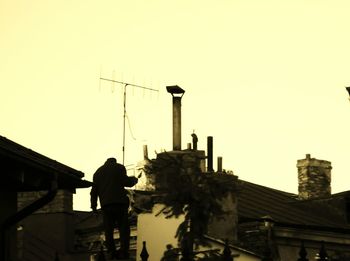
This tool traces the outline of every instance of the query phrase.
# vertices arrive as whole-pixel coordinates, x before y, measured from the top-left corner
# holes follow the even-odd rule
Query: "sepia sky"
[[[165,90],[166,85],[178,85],[187,91],[182,100],[182,141],[184,149],[194,130],[199,139],[199,149],[206,149],[206,136],[214,136],[214,169],[217,156],[223,156],[223,168],[234,171],[241,179],[290,192],[297,192],[297,173],[296,162],[308,153],[315,158],[332,161],[332,192],[350,190],[350,104],[344,87],[350,85],[350,2],[346,0],[247,0],[169,1],[165,0],[129,1],[50,1],[0,0],[0,135],[85,173],[85,178],[90,181],[94,172],[107,158],[113,156],[122,162],[123,110],[123,85],[98,80],[100,76],[160,90],[156,92],[145,91],[139,88],[127,87],[126,165],[134,164],[142,158],[142,145],[147,143],[150,158],[155,156],[154,151],[172,150],[172,123],[171,96]],[[73,204],[76,209],[89,209],[89,190],[79,190]]]

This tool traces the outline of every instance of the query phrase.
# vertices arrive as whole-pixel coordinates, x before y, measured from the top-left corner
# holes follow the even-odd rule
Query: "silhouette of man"
[[[93,183],[90,195],[91,197],[91,207],[94,212],[96,212],[97,204],[97,198],[99,198],[103,216],[104,231],[105,235],[107,249],[111,257],[112,258],[121,259],[129,257],[130,233],[130,227],[128,217],[129,198],[127,196],[127,192],[124,187],[132,187],[137,183],[138,179],[135,177],[129,177],[127,176],[125,167],[121,164],[119,164],[115,158],[108,158],[104,165],[98,168],[93,177]],[[113,234],[116,223],[118,227],[120,236],[120,249],[116,251]]]
[[[179,253],[178,255],[176,248],[175,250],[171,244],[167,244],[166,247],[167,249],[164,251],[163,256],[161,259],[161,261],[178,261],[179,259]]]

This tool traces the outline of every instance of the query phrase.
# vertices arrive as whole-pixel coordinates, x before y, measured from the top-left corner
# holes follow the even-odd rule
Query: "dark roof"
[[[342,197],[346,196],[350,196],[350,190],[346,191],[344,191],[336,193],[331,195],[332,198]]]
[[[101,210],[98,210],[98,213],[94,213],[90,211],[74,211],[75,226],[74,224],[74,226],[76,231],[80,232],[84,232],[99,231],[103,229],[103,222]]]
[[[102,209],[98,209],[96,214],[90,211],[74,211],[74,221],[75,225],[74,226],[77,233],[89,233],[103,230],[103,216],[101,210]],[[137,215],[135,212],[131,212],[133,213],[129,216],[129,221],[131,226],[136,226],[137,220]]]
[[[238,203],[237,203],[239,222],[251,221],[254,220],[261,220],[265,217],[269,217],[276,223],[291,225],[298,225],[337,228],[343,228],[348,229],[350,228],[343,216],[337,215],[330,205],[331,204],[323,204],[320,202],[317,204],[310,204],[297,199],[297,195],[248,182],[239,179],[238,184]]]
[[[51,180],[53,175],[57,175],[58,183],[58,189],[67,188],[72,189],[92,186],[90,182],[81,179],[84,175],[84,173],[49,158],[32,150],[10,140],[0,135],[0,171],[2,180],[6,181],[1,183],[6,186],[10,184],[16,186],[18,191],[37,190],[47,189]]]
[[[239,252],[245,253],[245,254],[257,257],[262,257],[256,253],[238,246],[233,244],[231,243],[233,242],[229,242],[229,246],[231,250],[232,249]],[[226,242],[221,239],[215,238],[208,235],[203,236],[210,242],[214,242],[225,247]]]

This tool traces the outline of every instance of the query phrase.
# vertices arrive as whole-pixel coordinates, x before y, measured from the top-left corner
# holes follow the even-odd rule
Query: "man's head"
[[[112,158],[109,158],[107,159],[106,164],[116,164],[117,162],[116,158],[110,157]]]

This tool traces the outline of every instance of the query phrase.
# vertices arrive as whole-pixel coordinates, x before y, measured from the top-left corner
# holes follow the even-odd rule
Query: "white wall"
[[[149,255],[149,260],[155,261],[160,260],[163,254],[166,249],[166,244],[171,244],[175,247],[177,247],[177,240],[175,237],[176,231],[179,225],[183,221],[183,217],[166,219],[163,214],[156,216],[163,206],[160,204],[156,204],[153,208],[152,213],[147,213],[139,214],[138,219],[137,228],[138,232],[137,241],[137,252],[136,259],[137,261],[141,260],[140,255],[142,248],[142,242],[146,240],[146,244]]]
[[[143,244],[141,243],[146,240],[146,245],[149,255],[149,260],[156,261],[160,260],[163,254],[166,249],[166,244],[172,244],[174,248],[177,247],[177,240],[175,237],[176,231],[179,225],[183,221],[183,217],[166,219],[163,214],[156,216],[157,213],[162,209],[163,205],[157,203],[153,208],[152,213],[145,213],[139,214],[138,218],[137,231],[138,234],[137,239],[137,249],[136,260],[139,261],[141,260],[140,256]],[[239,254],[239,256],[235,258],[235,260],[242,261],[260,261],[260,259],[253,255],[247,252],[236,249],[232,250],[232,254]],[[223,251],[224,245],[212,241],[212,248],[219,248],[221,253]]]

